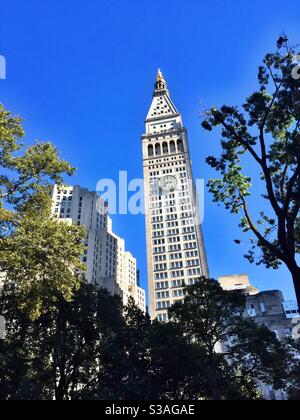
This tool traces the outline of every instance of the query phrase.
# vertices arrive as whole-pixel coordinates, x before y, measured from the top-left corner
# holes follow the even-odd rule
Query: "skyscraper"
[[[184,287],[193,284],[201,276],[208,276],[208,269],[200,222],[195,184],[192,173],[187,133],[183,125],[182,118],[171,99],[165,79],[159,69],[156,80],[152,103],[146,119],[146,134],[142,136],[145,195],[146,223],[149,299],[149,308],[151,317],[164,321],[168,320],[168,309],[175,301],[183,299]]]
[[[112,236],[116,238],[117,242],[117,282],[122,291],[123,295],[123,304],[126,305],[128,304],[129,298],[133,298],[137,306],[145,313],[146,311],[146,294],[144,289],[140,287],[138,282],[137,271],[137,262],[135,257],[129,252],[125,250],[125,241],[121,238],[114,234],[115,233],[110,232]]]
[[[82,259],[86,266],[86,270],[85,275],[87,282],[97,285],[106,289],[113,294],[118,294],[122,297],[124,306],[128,303],[129,297],[133,297],[137,305],[142,311],[146,312],[145,290],[137,285],[136,264],[136,260],[131,253],[125,251],[125,241],[113,233],[112,228],[112,222],[108,214],[107,206],[103,199],[99,197],[97,193],[88,190],[79,186],[66,186],[60,187],[55,185],[53,190],[52,201],[52,212],[54,216],[60,220],[65,220],[70,223],[75,223],[86,227],[87,233],[85,244],[85,250]]]

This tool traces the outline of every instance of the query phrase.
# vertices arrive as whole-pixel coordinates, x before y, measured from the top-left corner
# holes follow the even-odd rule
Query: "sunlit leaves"
[[[234,213],[241,213],[241,229],[245,232],[251,231],[255,234],[251,248],[246,257],[251,262],[263,263],[268,267],[277,268],[281,261],[286,263],[295,277],[297,269],[295,254],[299,252],[300,164],[300,81],[292,77],[292,72],[296,50],[289,46],[287,36],[281,36],[277,43],[277,51],[266,55],[258,72],[259,89],[248,97],[242,107],[224,105],[219,109],[214,107],[205,113],[202,123],[204,129],[211,131],[218,126],[221,131],[221,153],[219,157],[211,156],[207,158],[207,163],[220,173],[220,178],[210,180],[208,186],[215,202],[224,204],[225,208]],[[256,204],[259,208],[259,195],[268,201],[272,212],[268,215],[260,214],[260,219],[250,211],[249,198],[250,193],[255,196],[258,189],[251,188],[251,177],[246,174],[243,165],[246,158],[246,163],[251,161],[255,163],[264,188],[264,192],[259,192]],[[261,252],[255,252],[256,245]]]

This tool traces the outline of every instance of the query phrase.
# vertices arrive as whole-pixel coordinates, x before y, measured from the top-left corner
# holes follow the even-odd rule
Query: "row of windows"
[[[155,273],[154,275],[154,279],[157,280],[164,280],[168,278],[169,277],[172,279],[181,278],[179,277],[184,277],[184,270],[177,270],[169,273],[167,272],[163,272]],[[195,268],[193,269],[189,269],[187,270],[187,274],[190,276],[200,275],[202,273],[201,272],[200,268]]]
[[[185,281],[182,279],[175,279],[177,280],[172,280],[170,283],[170,287],[173,288],[181,288],[185,287]],[[156,282],[155,285],[155,290],[158,290],[169,289],[169,283],[168,281],[165,281],[161,282]]]
[[[156,304],[156,308],[157,310],[166,309],[170,308],[171,304],[170,301],[160,301],[162,302],[157,302]]]
[[[171,280],[171,282],[165,280],[163,281],[159,281],[155,282],[155,289],[156,291],[169,289],[170,288],[174,289],[175,288],[182,288],[187,286],[185,285],[192,285],[196,284],[199,280],[199,275],[198,277],[190,278],[188,279],[187,283],[182,279],[175,279]]]
[[[152,161],[150,159],[148,162],[149,165],[153,165],[154,166],[149,166],[149,169],[153,169],[157,168],[158,170],[162,165],[160,164],[163,164],[167,162],[172,162],[172,165],[176,165],[179,163],[184,163],[183,158],[184,160],[184,155],[177,155],[175,156],[169,156],[162,159],[156,159]],[[160,139],[156,138],[157,141]],[[172,137],[172,136],[173,135],[169,136]],[[174,164],[173,162],[174,160]]]
[[[158,292],[155,293],[155,296],[157,300],[165,299],[169,299],[171,297],[169,296],[176,297],[182,297],[186,294],[185,293],[183,289],[178,289],[180,290],[172,290],[170,294],[170,291],[166,291]]]
[[[161,245],[165,245],[166,241],[165,234],[164,236],[164,231],[158,231],[160,232],[155,232],[154,238],[155,237],[160,237],[160,239],[154,239],[153,242],[153,246]],[[181,237],[179,236],[169,236],[167,239],[167,243],[172,244],[176,243],[181,242]],[[185,242],[189,241],[193,241],[196,239],[196,235],[194,234],[189,234],[187,235],[183,235],[182,240]]]
[[[173,222],[171,223],[167,223],[166,236],[179,235],[180,233],[180,229],[176,226],[178,226],[178,222]],[[156,224],[152,225],[153,234],[153,238],[154,237],[164,236],[164,230],[160,230],[164,228],[164,227],[163,223],[159,224]],[[196,231],[194,226],[186,226],[181,229],[181,232],[183,235],[190,234]]]
[[[178,215],[176,214],[167,214],[169,215],[165,215],[165,218],[163,215],[157,216],[152,217],[151,221],[153,225],[154,224],[157,223],[162,222],[165,220],[167,228],[168,227],[176,227],[180,225],[178,224],[184,225],[182,226],[194,225],[194,221],[193,218],[186,220],[188,219],[180,220],[179,222],[178,217]]]
[[[190,259],[192,260],[187,260],[184,265],[184,262],[182,261],[172,261],[169,265],[169,270],[171,270],[181,268],[187,267],[187,268],[191,267],[195,267],[200,265],[200,263],[199,259]],[[164,271],[168,270],[168,268],[167,263],[158,263],[154,264],[154,271]]]
[[[192,255],[191,253],[191,257],[196,256],[197,256],[197,244],[196,242],[193,242],[189,243],[185,243],[183,249],[186,250],[194,250],[189,252],[194,253],[196,253],[196,255]],[[153,254],[165,254],[166,252],[166,247],[164,246],[155,246],[153,249]],[[173,244],[175,245],[170,245],[168,248],[168,252],[174,252],[181,251],[182,249],[181,244]]]
[[[155,145],[150,144],[149,146],[148,144],[148,158],[158,157],[162,155],[165,155],[177,153],[183,153],[184,151],[183,143],[181,139],[180,139],[175,142],[176,141],[172,140],[170,142],[164,141],[161,145],[160,143],[156,143]]]
[[[160,160],[155,160],[157,161],[149,166],[148,167],[149,171],[154,171],[151,176],[157,176],[164,170],[168,169],[173,168],[173,172],[181,172],[185,170],[187,166],[183,156],[179,156],[176,160],[165,159],[163,162]]]
[[[164,314],[160,314],[157,316],[157,320],[160,322],[168,322],[169,318],[168,319],[168,314],[166,313],[162,313]]]
[[[183,211],[178,215],[179,210],[173,207],[164,208],[161,206],[156,206],[151,209],[151,216],[156,216],[165,214],[166,221],[167,220],[175,220],[179,218],[182,219],[192,218],[194,215],[193,216],[193,211]],[[190,205],[189,208],[191,208]],[[181,209],[183,208],[182,206]]]

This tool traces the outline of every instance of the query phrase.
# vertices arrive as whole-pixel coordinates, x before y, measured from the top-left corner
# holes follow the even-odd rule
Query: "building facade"
[[[92,192],[79,186],[65,186],[61,187],[56,185],[53,190],[52,203],[52,213],[57,219],[75,223],[80,226],[85,226],[87,233],[84,254],[81,259],[86,266],[86,270],[85,275],[87,282],[98,285],[106,289],[113,294],[117,294],[121,296],[125,305],[127,304],[129,295],[133,297],[138,305],[140,303],[140,308],[144,311],[145,305],[140,297],[146,292],[141,288],[138,296],[137,287],[128,287],[136,282],[136,260],[131,254],[125,252],[125,241],[113,233],[112,228],[112,222],[108,214],[107,206],[103,199],[99,197],[96,192]],[[135,275],[132,273],[135,269]]]
[[[296,330],[295,326],[300,322],[300,316],[296,301],[285,301],[282,292],[278,290],[261,291],[255,287],[251,285],[247,275],[231,275],[227,276],[219,277],[218,281],[224,290],[239,290],[246,295],[246,305],[245,316],[254,319],[257,324],[266,326],[276,334],[279,339],[282,339],[288,336],[295,338]]]
[[[126,306],[131,296],[134,299],[137,306],[146,314],[146,294],[144,289],[140,287],[138,280],[138,274],[136,258],[129,252],[125,248],[125,240],[112,233],[112,235],[116,238],[117,242],[117,275],[116,280],[123,293],[123,304]]]
[[[246,294],[247,295],[254,295],[258,293],[259,293],[259,289],[258,289],[250,284],[249,278],[246,274],[243,274],[239,275],[232,275],[220,277],[219,278],[218,280],[223,290],[230,291],[235,290],[239,290]]]
[[[187,132],[183,125],[182,118],[171,99],[166,82],[161,72],[158,71],[151,107],[146,118],[146,134],[142,136],[145,201],[149,299],[149,311],[152,319],[156,318],[161,321],[168,321],[168,309],[175,301],[183,299],[184,287],[192,284],[202,276],[208,276],[208,269],[198,210],[198,201],[192,171],[188,141]]]
[[[280,341],[288,337],[295,339],[299,339],[300,325],[300,316],[298,307],[296,302],[292,301],[285,301],[282,292],[277,290],[273,290],[260,292],[259,290],[251,285],[247,275],[232,275],[218,278],[221,287],[225,290],[239,290],[246,295],[246,302],[245,317],[253,319],[260,326],[264,325],[274,332]],[[275,390],[271,387],[261,383],[260,386],[266,400],[282,400],[286,399],[286,393],[282,390]]]

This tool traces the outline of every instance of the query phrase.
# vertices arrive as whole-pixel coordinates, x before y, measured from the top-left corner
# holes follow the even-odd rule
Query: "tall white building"
[[[137,279],[137,265],[136,258],[129,252],[125,250],[125,240],[113,234],[117,240],[117,282],[123,293],[123,302],[125,306],[127,304],[130,297],[133,297],[137,306],[145,313],[146,311],[146,297],[145,290],[139,286]]]
[[[182,118],[171,99],[166,82],[160,70],[156,80],[152,103],[146,119],[146,134],[142,136],[143,159],[145,191],[146,226],[149,294],[149,308],[151,317],[164,321],[168,320],[168,308],[175,302],[183,298],[184,286],[193,284],[201,276],[208,276],[208,268],[198,212],[198,205],[192,171],[187,134],[186,130],[183,125]]]
[[[100,198],[96,192],[92,192],[79,186],[55,186],[53,191],[52,202],[52,213],[59,219],[69,220],[70,222],[85,226],[87,231],[87,235],[85,243],[85,250],[82,260],[86,265],[86,278],[89,283],[96,284],[108,290],[113,294],[118,294],[123,297],[123,302],[126,306],[130,294],[142,310],[145,310],[145,303],[142,303],[138,296],[136,281],[136,259],[129,253],[125,252],[125,241],[120,238],[112,232],[112,222],[108,215],[107,206],[103,199]],[[141,294],[146,292],[141,288]]]

